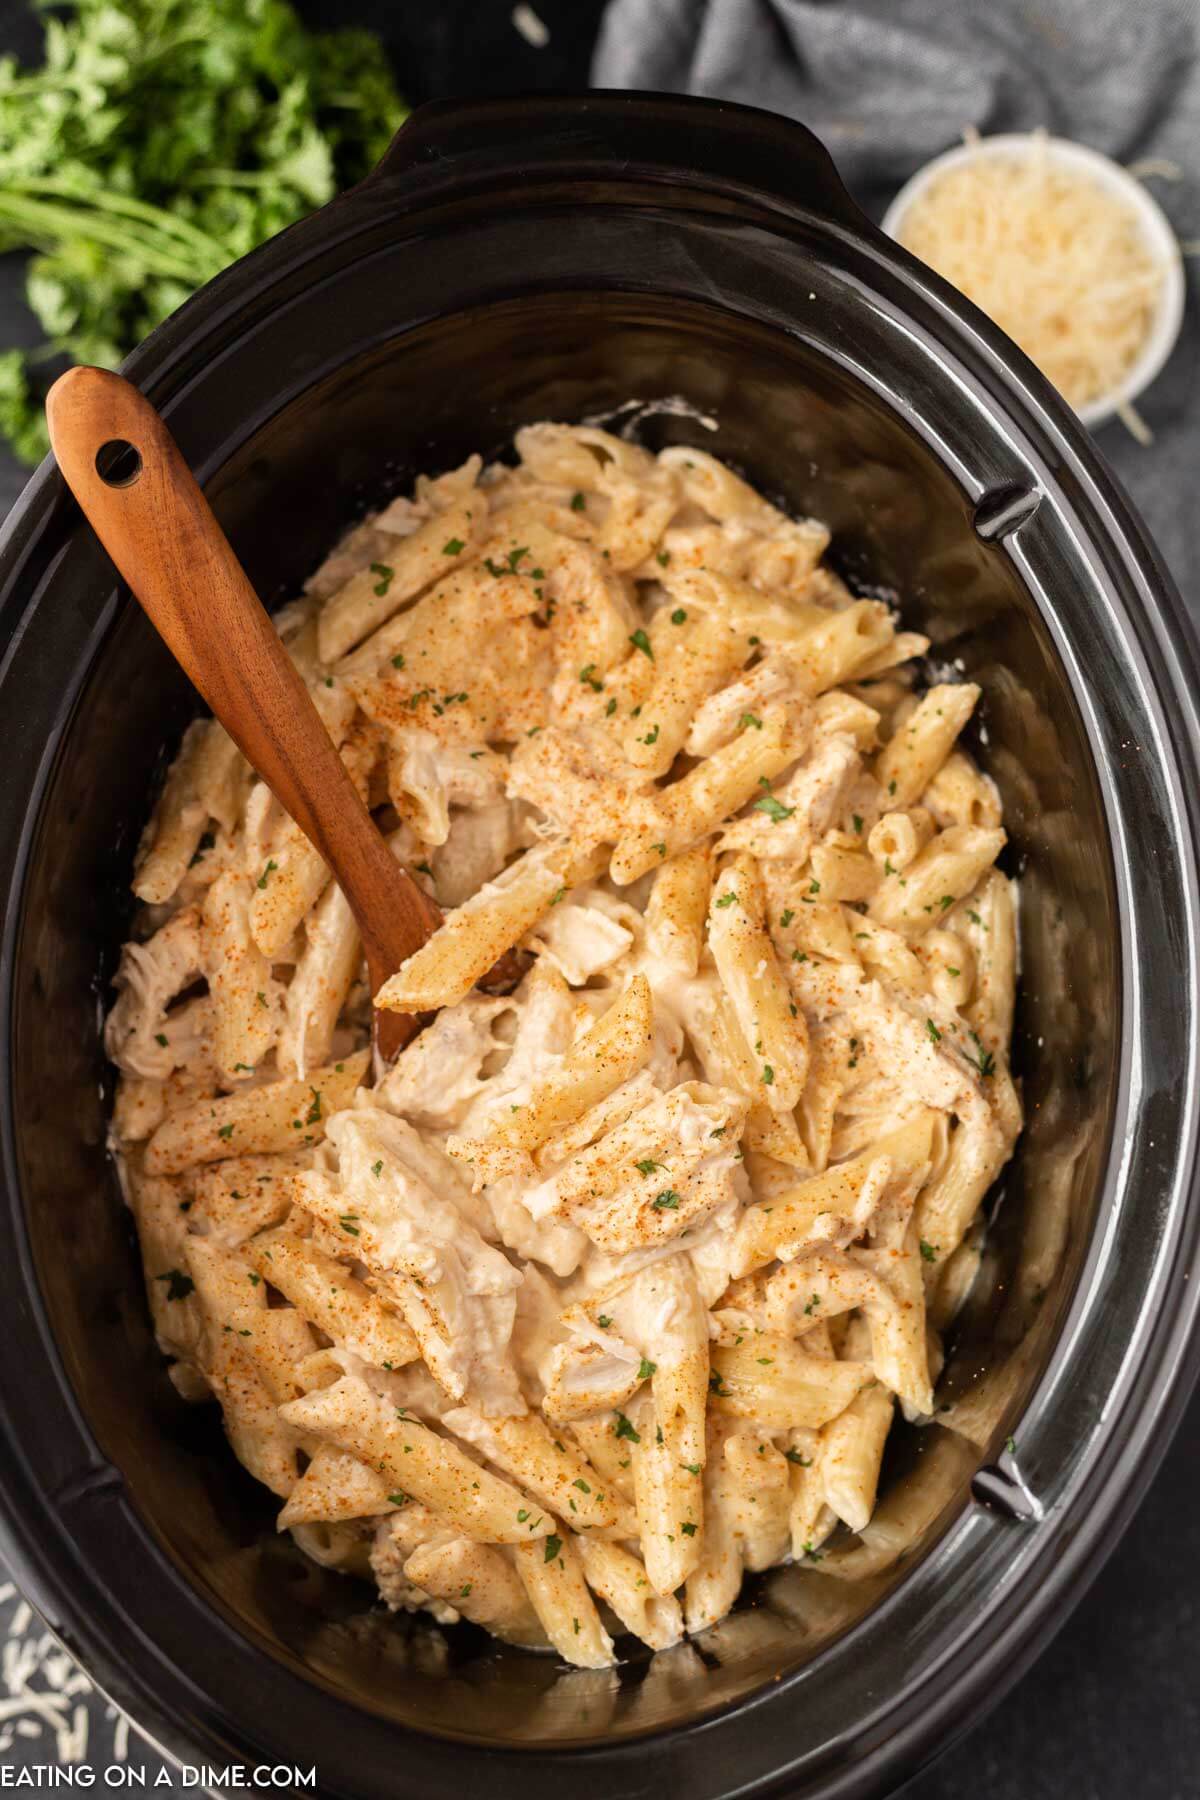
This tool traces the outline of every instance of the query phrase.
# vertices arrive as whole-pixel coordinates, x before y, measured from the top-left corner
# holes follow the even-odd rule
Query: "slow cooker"
[[[985,696],[973,749],[1001,788],[1021,892],[1022,977],[1016,1054],[1029,1124],[991,1209],[989,1245],[929,1422],[889,1451],[877,1525],[830,1570],[785,1568],[754,1580],[733,1617],[694,1644],[597,1675],[378,1608],[366,1588],[309,1562],[274,1532],[271,1503],[226,1453],[214,1412],[179,1402],[152,1343],[130,1229],[106,1154],[107,1079],[98,1026],[126,915],[129,867],[157,774],[196,703],[47,462],[31,482],[0,540],[2,988],[0,1498],[5,1550],[30,1600],[97,1681],[161,1746],[228,1786],[237,1765],[315,1767],[321,1792],[354,1800],[460,1791],[550,1799],[880,1794],[956,1735],[1023,1670],[1112,1546],[1161,1456],[1196,1367],[1197,752],[1196,649],[1168,573],[1078,422],[1011,342],[862,217],[815,139],[786,120],[717,102],[600,93],[426,107],[405,126],[372,178],[227,271],[154,334],[126,367],[166,416],[264,599],[288,596],[348,521],[422,471],[505,445],[525,421],[605,419],[650,443],[702,442],[788,506],[830,522],[835,565],[856,590],[887,596],[932,640],[931,662],[980,682]]]

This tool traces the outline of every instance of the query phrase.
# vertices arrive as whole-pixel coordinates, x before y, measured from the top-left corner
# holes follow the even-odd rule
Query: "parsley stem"
[[[107,217],[96,207],[81,207],[40,200],[11,190],[0,190],[0,221],[20,225],[30,240],[47,250],[56,250],[63,241],[87,239],[115,250],[134,253],[151,272],[195,285],[205,283],[216,273],[220,265],[202,265],[184,260],[182,245],[170,245],[159,235],[157,241]]]
[[[0,195],[24,195],[76,200],[100,210],[139,220],[154,226],[166,236],[176,238],[213,260],[209,275],[224,267],[236,252],[187,219],[152,204],[113,190],[61,177],[26,177],[4,183]]]

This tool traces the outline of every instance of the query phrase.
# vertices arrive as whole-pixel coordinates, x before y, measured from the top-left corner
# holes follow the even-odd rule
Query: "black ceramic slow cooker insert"
[[[752,1584],[738,1613],[694,1645],[597,1675],[381,1610],[365,1588],[310,1563],[273,1530],[273,1502],[233,1463],[212,1410],[182,1406],[153,1347],[130,1230],[108,1161],[100,1009],[125,925],[128,873],[157,772],[195,703],[48,465],[37,474],[0,541],[2,993],[6,1073],[0,1122],[0,1517],[21,1585],[89,1671],[158,1741],[192,1763],[316,1764],[322,1791],[355,1800],[464,1791],[552,1800],[661,1794],[878,1794],[967,1725],[1020,1672],[1111,1547],[1161,1454],[1196,1365],[1196,961],[1197,662],[1177,595],[1134,515],[1068,408],[994,327],[865,221],[806,131],[763,113],[686,99],[604,94],[427,108],[406,126],[371,179],[224,274],[154,335],[126,367],[167,417],[261,593],[286,596],[364,506],[477,448],[500,453],[524,422],[616,416],[627,401],[686,400],[643,415],[643,441],[702,443],[790,507],[831,523],[836,567],[859,589],[894,595],[934,652],[985,690],[975,751],[1001,788],[1021,890],[1023,973],[1016,1052],[1030,1123],[993,1205],[991,1244],[939,1391],[938,1421],[897,1437],[855,1584],[820,1569],[774,1571]]]

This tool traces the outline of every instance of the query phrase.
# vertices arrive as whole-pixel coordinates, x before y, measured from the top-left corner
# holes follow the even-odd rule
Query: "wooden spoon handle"
[[[54,383],[45,403],[51,441],[62,474],[109,555],[186,673],[249,761],[336,874],[359,925],[371,969],[390,973],[423,942],[441,918],[437,908],[396,862],[371,819],[306,689],[164,422],[136,388],[118,374],[77,366]],[[122,444],[133,447],[113,469],[113,450]]]

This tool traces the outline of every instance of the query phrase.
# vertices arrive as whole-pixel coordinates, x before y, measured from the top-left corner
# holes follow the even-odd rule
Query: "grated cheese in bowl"
[[[1183,284],[1179,247],[1161,209],[1132,175],[1095,151],[1039,132],[972,141],[927,166],[897,195],[883,228],[962,291],[1016,341],[1090,425],[1117,411],[1136,430],[1140,424],[1130,402],[1157,373],[1174,343],[1182,316]]]

